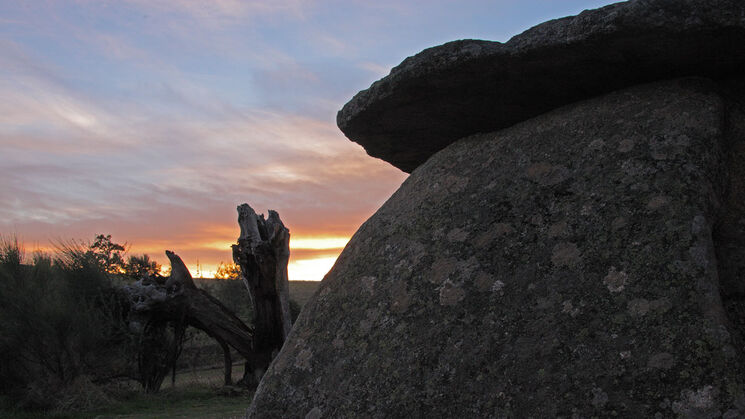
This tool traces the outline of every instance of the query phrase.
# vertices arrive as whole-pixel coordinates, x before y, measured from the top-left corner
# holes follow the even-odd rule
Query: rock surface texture
[[[720,86],[707,79],[684,79],[639,86],[562,108],[504,130],[463,139],[432,157],[411,175],[385,205],[361,227],[298,320],[285,346],[261,383],[250,411],[256,417],[304,417],[309,413],[332,417],[426,417],[432,414],[443,417],[517,417],[592,416],[649,417],[655,416],[742,417],[745,411],[742,335],[728,318],[721,297],[714,235],[727,194],[728,172],[723,154],[745,138],[733,138],[726,122],[732,105],[719,94]]]
[[[652,417],[745,418],[745,77],[743,73],[745,1],[648,0],[627,2],[540,25],[504,45],[465,40],[429,50],[409,59],[340,112],[340,124],[346,133],[367,131],[388,160],[412,173],[399,190],[358,230],[299,317],[286,342],[262,380],[248,412],[249,417]]]
[[[349,138],[363,146],[370,155],[387,161],[406,172],[410,172],[437,151],[460,138],[477,133],[489,132],[506,127],[566,104],[640,83],[693,75],[717,78],[742,73],[745,66],[745,3],[741,0],[638,0],[616,4],[540,24],[504,43],[476,40],[462,40],[431,48],[405,60],[386,77],[356,95],[337,115],[338,125]]]

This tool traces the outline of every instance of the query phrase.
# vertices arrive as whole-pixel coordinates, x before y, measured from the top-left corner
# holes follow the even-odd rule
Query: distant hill
[[[320,284],[320,281],[289,281],[290,295],[290,299],[297,301],[302,307],[309,300]],[[209,287],[221,282],[221,280],[216,280],[213,278],[194,278],[195,283],[201,288]]]
[[[289,281],[290,298],[298,302],[302,307],[308,301],[319,286],[321,282],[319,281]]]

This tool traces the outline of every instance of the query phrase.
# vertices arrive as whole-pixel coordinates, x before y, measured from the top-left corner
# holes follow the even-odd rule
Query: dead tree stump
[[[144,279],[123,288],[130,298],[130,310],[129,321],[131,329],[140,331],[143,335],[143,342],[154,339],[153,345],[144,345],[139,360],[143,386],[148,391],[157,391],[168,369],[167,363],[175,362],[179,352],[175,348],[172,355],[161,353],[171,347],[178,348],[179,342],[162,343],[165,327],[169,324],[175,325],[177,340],[183,337],[183,328],[191,326],[202,330],[218,342],[225,352],[231,347],[247,359],[247,371],[253,371],[251,361],[254,357],[252,330],[218,300],[195,286],[191,275],[180,257],[170,251],[165,251],[172,265],[171,276],[164,280],[152,279]],[[225,364],[225,384],[231,384],[231,368],[229,352],[224,356]]]
[[[145,347],[140,355],[141,374],[148,375],[141,380],[148,391],[157,391],[167,370],[167,363],[173,363],[178,356],[180,345],[178,341],[162,343],[167,325],[174,325],[174,339],[181,339],[186,326],[197,327],[219,342],[224,351],[225,383],[231,384],[231,360],[229,348],[233,348],[246,359],[244,375],[239,383],[249,387],[255,387],[273,359],[281,348],[292,326],[289,299],[289,285],[287,271],[289,256],[289,230],[284,226],[277,213],[270,210],[268,219],[256,214],[248,204],[238,206],[240,233],[237,244],[232,246],[234,262],[239,266],[251,300],[253,313],[253,328],[246,325],[218,300],[195,286],[192,277],[182,260],[171,251],[165,251],[172,265],[172,273],[166,280],[144,279],[124,288],[130,299],[130,325],[154,341],[149,350]],[[173,352],[169,354],[161,353],[172,346]]]
[[[238,221],[241,231],[237,244],[232,246],[234,262],[241,267],[241,275],[250,295],[253,311],[253,358],[249,360],[254,377],[249,377],[248,367],[243,380],[253,380],[257,383],[283,344],[292,326],[289,299],[289,285],[287,271],[289,256],[289,231],[283,224],[276,211],[269,210],[267,220],[263,215],[259,215],[247,204],[243,204],[238,207]]]

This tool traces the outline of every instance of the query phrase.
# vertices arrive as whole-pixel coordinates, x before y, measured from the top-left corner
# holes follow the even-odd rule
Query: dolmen
[[[355,96],[338,114],[338,126],[353,142],[411,175],[384,205],[360,227],[301,314],[286,343],[259,384],[248,417],[408,417],[634,417],[745,418],[745,38],[745,0],[634,0],[543,23],[504,43],[472,40],[454,41],[407,58],[386,77]]]

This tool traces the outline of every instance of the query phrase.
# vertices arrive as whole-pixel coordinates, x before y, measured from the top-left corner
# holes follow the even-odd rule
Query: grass
[[[81,394],[92,399],[89,410],[69,412],[36,412],[13,409],[10,402],[0,398],[0,418],[32,419],[37,418],[219,418],[242,418],[251,401],[252,392],[222,385],[224,378],[222,364],[217,367],[205,369],[182,369],[177,375],[176,383],[173,387],[168,376],[160,392],[153,394],[144,394],[135,382],[124,383],[119,387],[99,391],[103,399],[95,399],[96,392],[84,387],[74,394]],[[302,306],[312,297],[320,283],[313,281],[290,281],[290,297]],[[233,380],[239,379],[243,371],[242,366],[233,366]],[[197,335],[191,343],[198,346],[207,344],[212,342],[206,338],[201,341]],[[208,363],[216,362],[206,354],[199,355],[198,360]],[[221,352],[218,347],[217,361],[221,358]]]
[[[242,418],[251,401],[252,393],[238,388],[222,386],[224,376],[222,367],[191,371],[182,371],[178,373],[175,386],[171,386],[169,379],[159,393],[153,394],[144,394],[137,390],[133,391],[131,397],[106,408],[88,413],[86,417],[93,418]],[[234,379],[239,378],[243,366],[233,365]]]
[[[186,385],[166,388],[155,394],[134,393],[132,398],[122,401],[100,410],[89,412],[77,417],[100,418],[242,418],[251,401],[252,393],[244,391],[223,391],[220,387],[201,384]]]
[[[223,368],[219,367],[195,371],[182,371],[177,374],[176,386],[171,386],[169,377],[159,393],[145,395],[135,383],[130,383],[128,390],[118,392],[117,400],[106,406],[83,412],[33,412],[17,410],[0,410],[0,418],[34,419],[39,418],[53,418],[57,419],[78,418],[90,419],[97,418],[237,418],[243,418],[252,399],[252,392],[234,387],[223,387]],[[239,378],[243,370],[242,366],[234,365],[234,379]]]
[[[195,370],[183,370],[178,373],[175,386],[171,386],[169,376],[165,381],[161,390],[156,394],[143,394],[136,387],[125,400],[119,401],[105,408],[71,416],[56,416],[60,418],[75,417],[94,418],[242,418],[251,402],[252,393],[231,388],[223,388],[224,371],[221,365],[215,368]],[[290,281],[290,296],[302,306],[309,300],[321,282],[311,281]],[[234,380],[240,378],[244,367],[234,364],[233,371]]]
[[[305,305],[315,292],[320,285],[320,281],[289,281],[289,286],[290,298],[298,302],[301,307]]]

